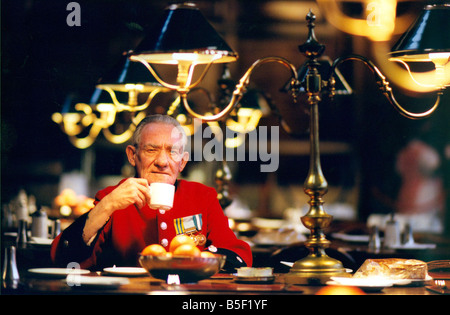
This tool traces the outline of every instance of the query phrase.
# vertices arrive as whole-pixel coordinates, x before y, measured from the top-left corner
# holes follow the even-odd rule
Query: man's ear
[[[126,149],[126,154],[129,162],[133,167],[136,166],[135,157],[136,159],[136,148],[134,146],[130,145],[128,145]]]

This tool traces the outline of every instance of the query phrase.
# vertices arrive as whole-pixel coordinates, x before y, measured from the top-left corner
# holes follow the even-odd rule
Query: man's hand
[[[146,179],[138,178],[129,178],[102,199],[89,213],[83,232],[83,239],[87,245],[102,226],[107,222],[114,211],[126,208],[131,205],[135,204],[139,210],[140,209],[150,202],[150,194],[149,185]]]
[[[135,203],[138,209],[140,209],[150,202],[150,194],[149,185],[146,179],[138,178],[129,178],[101,200],[98,205],[101,203],[105,204],[105,208],[108,212],[110,217],[114,211],[119,209],[123,209]]]

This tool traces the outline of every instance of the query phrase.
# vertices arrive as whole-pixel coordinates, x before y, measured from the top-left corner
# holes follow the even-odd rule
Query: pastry
[[[388,258],[386,259],[367,259],[356,272],[353,277],[358,278],[377,276],[387,277],[393,279],[424,279],[428,276],[427,265],[425,262],[419,260],[411,259]]]

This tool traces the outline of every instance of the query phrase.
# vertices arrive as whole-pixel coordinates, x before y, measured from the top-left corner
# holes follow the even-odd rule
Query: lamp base
[[[338,276],[342,277],[348,276],[348,274],[340,261],[330,257],[325,254],[311,254],[306,257],[295,262],[290,271],[285,276],[285,283],[288,284],[313,285],[325,285],[327,281],[329,281],[331,277]]]

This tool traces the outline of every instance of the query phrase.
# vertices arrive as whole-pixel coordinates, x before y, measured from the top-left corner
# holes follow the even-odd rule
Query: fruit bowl
[[[206,279],[218,273],[225,263],[226,256],[222,255],[214,254],[214,257],[202,257],[180,256],[154,255],[140,255],[139,260],[142,267],[147,270],[148,273],[155,278],[167,281],[170,275],[178,275],[180,283],[191,283]]]

